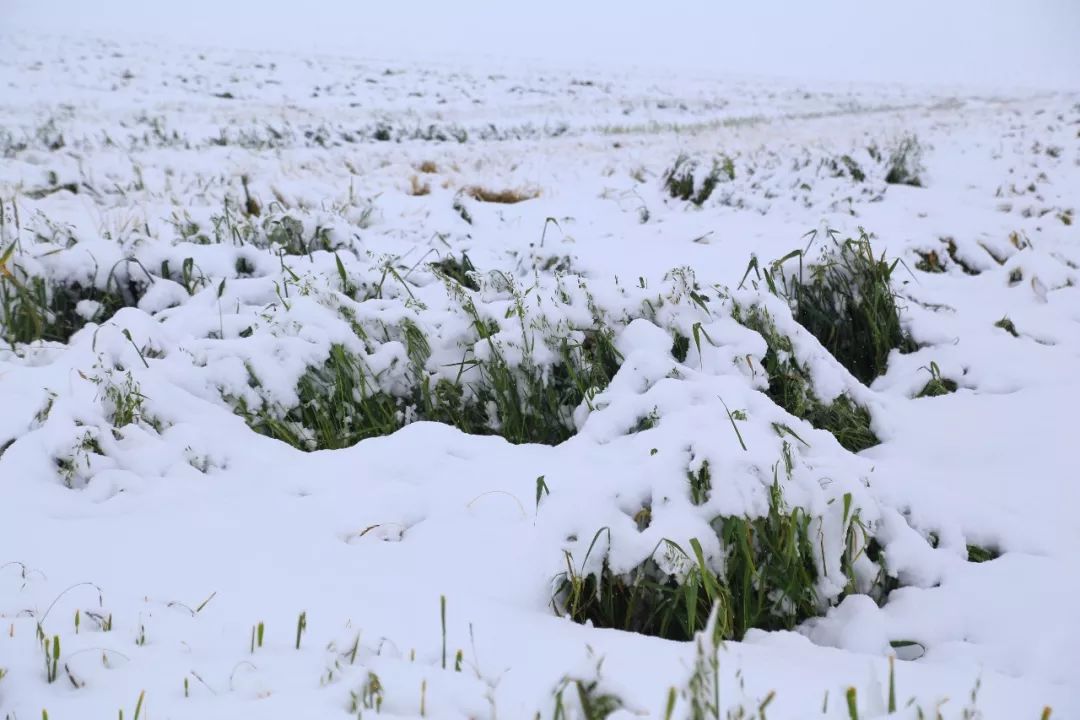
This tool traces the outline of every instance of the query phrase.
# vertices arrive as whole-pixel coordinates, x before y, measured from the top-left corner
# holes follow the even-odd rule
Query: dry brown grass
[[[410,185],[409,194],[413,196],[423,196],[428,195],[431,191],[430,183],[423,182],[414,174],[410,179]]]
[[[513,204],[537,198],[540,194],[539,190],[533,189],[508,189],[497,191],[478,186],[472,186],[463,190],[467,195],[478,201],[484,202],[506,204]]]
[[[421,163],[417,168],[420,173],[429,174],[434,174],[438,172],[438,167],[436,163],[432,161],[428,160]]]

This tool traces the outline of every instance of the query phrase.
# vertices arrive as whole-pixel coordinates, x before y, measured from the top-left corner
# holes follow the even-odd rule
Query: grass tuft
[[[674,358],[680,363],[684,363],[688,355],[690,344],[690,339],[686,336],[680,333],[676,333],[672,344],[671,353]]]
[[[452,206],[453,210],[460,216],[463,221],[470,225],[473,225],[473,218],[459,197],[454,199]]]
[[[994,326],[1004,330],[1015,338],[1019,338],[1019,334],[1015,325],[1012,320],[1006,316],[994,323]]]
[[[303,224],[298,220],[288,215],[269,216],[264,222],[263,227],[267,244],[271,247],[275,248],[288,255],[308,255],[317,250],[331,251],[335,249],[330,240],[328,227],[317,227],[310,237],[306,237]]]
[[[480,289],[479,285],[475,279],[470,277],[470,273],[476,272],[476,269],[466,253],[462,252],[461,257],[457,258],[451,255],[431,264],[432,268],[442,275],[454,281],[463,287],[475,291]]]
[[[941,239],[946,246],[947,253],[952,262],[959,266],[966,275],[979,275],[980,271],[961,259],[958,254],[958,248],[955,239],[951,237],[946,237]]]
[[[921,160],[922,148],[915,136],[909,135],[902,138],[892,150],[887,162],[888,168],[885,179],[886,183],[893,184],[900,184],[918,187],[923,185],[920,175],[923,170]]]
[[[697,505],[702,505],[707,501],[712,488],[711,479],[711,474],[708,460],[703,460],[697,471],[688,470],[687,474],[690,490],[690,495],[692,504]]]
[[[990,561],[1000,557],[1000,552],[993,548],[984,547],[972,544],[967,544],[967,550],[968,562],[981,563]]]
[[[887,262],[884,255],[874,256],[869,235],[863,230],[857,239],[837,240],[833,231],[828,232],[834,246],[826,249],[818,262],[809,268],[809,277],[805,277],[801,263],[802,251],[789,254],[788,258],[800,257],[799,275],[783,282],[782,294],[792,306],[795,319],[821,342],[826,349],[860,381],[867,384],[886,371],[888,356],[892,350],[912,351],[916,346],[902,327],[896,297],[890,281],[900,259]],[[773,273],[780,271],[782,260],[773,265]]]
[[[865,181],[866,177],[865,173],[859,164],[849,154],[845,154],[838,157],[833,157],[822,159],[821,166],[828,172],[831,177],[838,178],[849,178],[856,183],[861,183]]]
[[[767,350],[762,362],[769,380],[767,393],[774,402],[791,414],[805,420],[815,427],[831,432],[842,446],[854,453],[878,444],[879,440],[871,429],[870,413],[843,394],[829,403],[822,402],[814,392],[809,373],[796,359],[790,338],[779,333],[767,311],[757,305],[746,309],[736,307],[733,316],[738,322],[760,334],[766,342]]]
[[[109,275],[104,289],[78,282],[51,282],[41,276],[29,274],[13,261],[13,244],[0,257],[0,336],[11,345],[41,341],[68,342],[73,334],[89,322],[104,322],[119,309],[136,305],[149,283],[149,274],[146,281],[120,278],[122,274],[115,269]]]
[[[699,541],[691,540],[691,554],[672,541],[664,540],[647,560],[627,573],[613,573],[606,556],[598,573],[584,574],[575,567],[571,555],[566,555],[567,570],[558,578],[552,606],[577,622],[685,641],[706,626],[715,605],[718,609],[716,631],[723,639],[741,639],[751,627],[769,630],[789,629],[821,611],[815,587],[818,575],[810,516],[802,508],[786,506],[778,481],[771,486],[768,515],[760,517],[719,516],[711,523],[724,551],[723,573],[715,572],[704,557]],[[654,556],[662,547],[669,564],[688,566],[681,578],[663,571]],[[850,555],[844,555],[844,563],[849,565]],[[594,539],[591,551],[603,530]]]
[[[730,157],[724,156],[714,161],[711,168],[698,185],[695,178],[697,163],[691,160],[685,155],[680,155],[663,177],[663,185],[672,198],[688,201],[700,207],[713,193],[720,182],[733,180],[735,176],[734,163]]]
[[[472,186],[464,190],[466,194],[473,199],[481,202],[503,204],[514,204],[539,197],[539,190],[533,189],[515,189],[493,190],[480,186]]]
[[[599,680],[586,681],[579,679],[564,678],[554,696],[554,705],[552,720],[567,720],[571,717],[577,717],[577,714],[568,712],[568,708],[573,706],[570,701],[564,698],[566,691],[572,687],[575,691],[572,696],[580,712],[580,717],[584,720],[604,720],[622,707],[624,703],[617,695],[599,691]]]
[[[929,367],[925,368],[930,374],[931,378],[923,388],[916,396],[916,398],[931,397],[936,397],[952,393],[956,391],[958,387],[956,382],[942,376],[939,368],[935,362],[931,362]]]
[[[930,273],[944,273],[945,269],[937,252],[932,250],[931,251],[918,253],[920,259],[915,266],[919,271]]]
[[[301,377],[297,386],[299,405],[282,412],[276,408],[264,407],[256,412],[250,411],[241,399],[235,408],[254,430],[303,450],[338,449],[351,446],[362,439],[390,434],[402,426],[402,410],[396,398],[378,390],[375,379],[358,358],[339,345],[333,345],[327,360],[323,365],[311,368]]]
[[[516,364],[507,360],[495,335],[499,328],[481,319],[472,303],[467,303],[476,337],[456,379],[438,378],[426,370],[427,355],[426,340],[415,326],[401,329],[407,344],[412,347],[410,387],[394,395],[381,388],[379,379],[360,357],[335,344],[324,364],[308,369],[295,388],[300,401],[295,407],[283,408],[268,404],[252,409],[241,399],[234,400],[234,408],[254,430],[304,450],[347,448],[366,438],[391,434],[413,420],[428,420],[450,424],[470,434],[499,435],[514,443],[558,444],[574,434],[572,411],[598,389],[605,387],[621,365],[621,357],[614,346],[614,331],[600,326],[583,332],[583,341],[559,340],[559,360],[551,366],[540,366],[528,357]],[[483,359],[475,355],[478,345],[487,350]],[[462,377],[466,370],[476,370],[468,382]]]
[[[410,187],[408,191],[408,195],[416,197],[429,195],[431,191],[431,187],[429,182],[423,181],[416,175],[412,175],[410,178]]]

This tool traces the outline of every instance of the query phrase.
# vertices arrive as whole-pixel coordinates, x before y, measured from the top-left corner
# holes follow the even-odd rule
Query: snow
[[[665,717],[669,688],[687,688],[697,646],[576,624],[552,612],[553,580],[566,569],[629,571],[651,556],[678,574],[686,562],[655,552],[666,538],[685,548],[696,537],[714,571],[726,561],[712,518],[763,514],[785,444],[774,422],[798,432],[790,472],[778,474],[788,503],[810,512],[820,537],[818,596],[834,605],[792,631],[754,631],[718,652],[723,708],[755,711],[772,690],[768,718],[849,717],[843,694],[856,687],[861,718],[886,716],[890,653],[903,718],[923,712],[983,718],[1080,717],[1080,532],[1072,440],[1080,394],[1080,224],[1066,222],[1080,195],[1080,96],[1045,92],[994,97],[894,86],[754,82],[591,71],[368,64],[343,57],[5,37],[0,68],[0,250],[17,243],[11,266],[47,279],[107,289],[145,284],[137,303],[104,318],[99,300],[80,300],[74,312],[88,323],[65,342],[41,341],[0,350],[0,713],[10,718],[132,716],[141,692],[147,718],[344,717],[375,673],[384,717],[551,717],[560,683],[574,677],[622,698],[622,717]],[[616,376],[572,412],[575,436],[556,446],[517,444],[424,421],[343,449],[303,452],[251,430],[229,402],[240,398],[252,409],[296,406],[298,379],[339,344],[361,359],[386,393],[409,388],[407,320],[427,338],[431,378],[476,380],[462,360],[466,345],[485,360],[463,297],[497,327],[504,358],[550,364],[557,356],[545,337],[581,339],[599,314],[624,360]],[[752,255],[764,264],[808,243],[805,232],[874,233],[874,250],[902,260],[894,276],[905,326],[921,349],[891,355],[888,372],[864,388],[746,270]],[[731,318],[734,305],[766,307],[825,402],[845,393],[870,410],[881,444],[854,455],[765,396],[764,339]],[[841,596],[845,496],[877,536],[901,585],[880,608],[868,595]],[[667,195],[662,176],[681,153],[697,161],[700,175],[722,154],[736,170],[700,208]],[[890,185],[871,151],[913,133],[925,149],[923,187]],[[279,255],[266,237],[286,215],[326,242],[307,253]],[[466,252],[480,290],[465,292],[429,264]],[[114,389],[133,381],[144,398],[138,418],[116,429]],[[539,193],[518,204],[481,203],[460,191],[473,186]],[[691,504],[685,476],[707,460],[715,482],[704,504]],[[943,397],[917,398],[933,364],[960,389]],[[38,630],[62,639],[57,680],[49,683]],[[861,183],[827,165],[846,154],[867,173]],[[968,544],[1002,553],[986,563],[967,562]],[[939,254],[945,273],[915,269],[927,251]],[[673,332],[691,339],[684,362],[671,355]],[[262,215],[244,219],[245,184]],[[679,695],[674,717],[689,716],[689,700]],[[252,650],[252,632],[262,622],[266,641]],[[634,516],[646,506],[652,522],[641,530]],[[369,298],[347,297],[345,279]],[[1007,315],[1019,337],[994,324]],[[431,192],[411,195],[415,175]]]

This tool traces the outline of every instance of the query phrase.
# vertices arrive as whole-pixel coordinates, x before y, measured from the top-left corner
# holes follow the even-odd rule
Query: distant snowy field
[[[454,67],[25,37],[0,39],[0,631],[0,716],[11,720],[103,718],[563,718],[639,718],[888,716],[892,654],[897,717],[1080,718],[1080,480],[1075,457],[1080,380],[1080,94],[994,95],[879,87],[503,67]],[[793,629],[749,630],[740,642],[678,642],[575,623],[567,615],[564,574],[626,576],[647,568],[660,582],[682,583],[701,561],[721,577],[735,561],[716,519],[768,517],[772,488],[809,521],[813,618],[773,591],[762,601]],[[889,354],[887,372],[862,384],[768,290],[762,270],[807,243],[806,263],[862,227],[889,262],[909,351]],[[768,314],[819,401],[845,398],[868,411],[876,445],[855,453],[769,398],[771,345],[744,321],[752,307]],[[545,425],[524,417],[517,443],[500,381],[562,388]],[[905,138],[918,138],[910,167],[920,186],[886,181]],[[346,398],[327,426],[311,397]],[[322,369],[348,367],[359,387],[335,386]],[[934,377],[954,383],[955,393],[917,397]],[[686,173],[694,190],[683,199],[667,187]],[[609,378],[595,362],[605,347],[617,361]],[[774,271],[790,280],[797,258]]]

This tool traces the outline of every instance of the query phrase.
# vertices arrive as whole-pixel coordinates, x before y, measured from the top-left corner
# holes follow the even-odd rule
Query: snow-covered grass
[[[1071,443],[1080,393],[1080,236],[1072,220],[1080,190],[1080,98],[1053,94],[990,98],[892,87],[839,87],[503,68],[394,66],[344,59],[21,37],[3,39],[0,163],[0,611],[0,711],[6,718],[159,717],[762,717],[1073,717],[1080,712],[1080,624],[1070,611],[1080,586]]]

